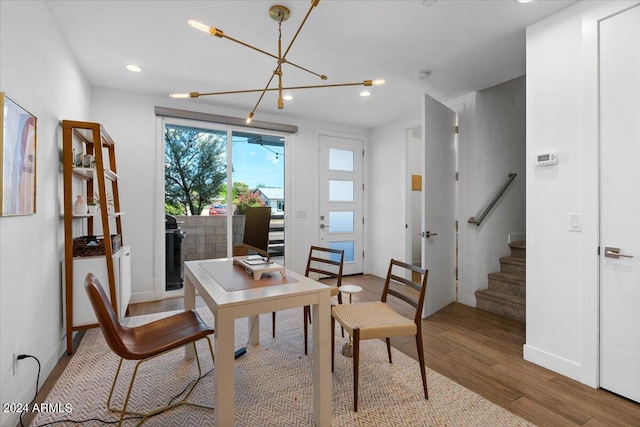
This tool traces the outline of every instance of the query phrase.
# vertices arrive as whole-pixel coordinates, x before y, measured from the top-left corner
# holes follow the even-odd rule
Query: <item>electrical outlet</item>
[[[21,353],[19,349],[15,351],[14,350],[13,357],[12,361],[13,360],[12,364],[13,368],[13,375],[15,375],[17,373],[18,369],[18,365],[19,361],[17,358]]]

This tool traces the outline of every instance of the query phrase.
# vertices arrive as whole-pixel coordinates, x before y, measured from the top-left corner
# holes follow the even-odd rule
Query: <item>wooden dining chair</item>
[[[364,340],[385,338],[387,346],[389,363],[392,363],[390,337],[415,335],[425,399],[428,399],[428,395],[421,327],[421,316],[426,290],[428,271],[421,268],[391,259],[382,294],[381,301],[377,302],[337,305],[332,307],[332,373],[334,368],[335,339],[335,324],[336,320],[353,338],[354,413],[358,411],[358,393],[360,342]],[[390,295],[410,305],[413,309],[413,318],[408,318],[394,310],[387,301]],[[423,278],[419,284],[407,279],[411,272],[419,273]]]
[[[316,246],[311,246],[305,271],[305,276],[309,278],[312,273],[318,274],[320,278],[330,277],[336,279],[335,283],[331,284],[331,296],[337,296],[338,300],[338,304],[342,304],[342,296],[339,290],[342,282],[344,259],[344,250],[341,250]],[[303,310],[304,338],[304,343],[305,355],[308,354],[308,325],[311,321],[311,306],[305,306]],[[272,312],[272,332],[274,338],[275,336],[276,313]]]
[[[89,273],[85,279],[85,288],[103,334],[107,343],[112,351],[121,358],[119,363],[107,401],[107,409],[120,414],[118,426],[122,424],[125,414],[141,416],[137,425],[141,424],[149,417],[180,405],[189,405],[211,409],[214,407],[187,402],[186,400],[202,376],[200,361],[195,343],[199,340],[206,338],[208,343],[212,361],[214,361],[213,349],[209,335],[215,331],[206,325],[195,310],[184,311],[141,326],[129,327],[121,325],[101,284],[95,274]],[[142,362],[151,360],[158,356],[186,345],[192,345],[195,353],[198,369],[198,379],[191,384],[184,398],[171,404],[145,413],[127,410],[137,372]],[[119,374],[124,360],[132,360],[136,362],[124,403],[123,408],[113,408],[110,403]]]

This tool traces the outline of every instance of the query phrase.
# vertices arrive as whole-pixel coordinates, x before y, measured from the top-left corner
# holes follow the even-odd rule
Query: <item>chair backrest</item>
[[[335,249],[316,246],[311,246],[305,272],[305,276],[309,277],[309,274],[313,272],[324,276],[328,276],[337,279],[337,286],[340,288],[343,274],[344,254],[344,250]]]
[[[110,301],[98,279],[93,273],[88,273],[85,279],[85,288],[103,334],[111,350],[119,356],[128,360],[129,353],[122,339],[123,326],[119,322]]]
[[[383,290],[381,301],[386,302],[389,294],[409,304],[417,310],[414,319],[419,326],[421,320],[421,316],[426,290],[428,270],[399,261],[392,259],[390,263]],[[410,271],[420,274],[422,278],[421,282],[418,284],[406,278]],[[418,292],[417,298],[408,288],[410,288]],[[399,285],[403,283],[406,287]]]

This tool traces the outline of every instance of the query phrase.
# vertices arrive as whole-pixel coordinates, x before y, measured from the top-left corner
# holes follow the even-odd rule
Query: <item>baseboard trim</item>
[[[143,292],[132,294],[129,301],[130,304],[135,303],[149,302],[157,300],[156,296],[154,291],[151,291],[147,292]]]
[[[464,294],[459,296],[458,301],[459,303],[470,306],[471,307],[476,307],[477,302],[475,296],[471,295]]]
[[[527,344],[523,345],[523,358],[528,361],[570,378],[582,383],[582,367],[581,365],[563,358],[556,356]]]

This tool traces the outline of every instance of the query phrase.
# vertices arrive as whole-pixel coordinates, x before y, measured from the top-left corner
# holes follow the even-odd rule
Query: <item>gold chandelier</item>
[[[269,13],[270,17],[278,22],[279,33],[277,42],[278,54],[275,55],[227,35],[221,30],[214,27],[210,27],[197,21],[189,20],[188,25],[218,38],[224,38],[254,50],[277,60],[277,64],[265,87],[261,89],[252,89],[202,93],[198,92],[182,93],[174,93],[169,96],[173,98],[197,98],[203,96],[249,93],[261,93],[253,109],[247,116],[246,123],[250,123],[265,93],[269,91],[278,91],[277,108],[284,109],[283,91],[289,91],[301,89],[308,89],[353,86],[369,86],[383,84],[385,80],[365,80],[361,82],[283,87],[283,65],[287,64],[314,75],[323,80],[327,80],[327,76],[310,70],[287,60],[287,55],[301,30],[314,8],[318,6],[320,0],[311,0],[311,5],[308,11],[284,53],[282,51],[281,29],[282,23],[289,18],[290,12],[287,7],[280,5],[275,5],[270,8]],[[277,87],[270,87],[275,77],[277,76]]]

